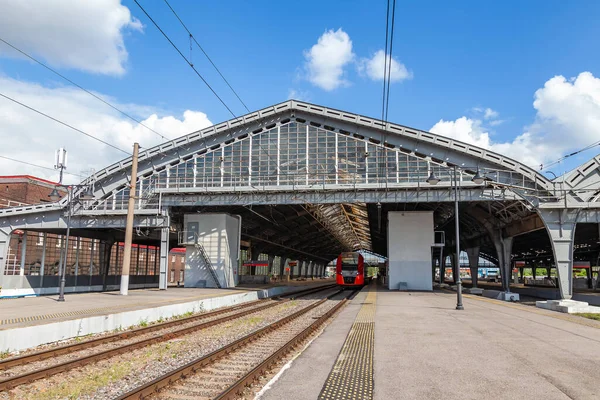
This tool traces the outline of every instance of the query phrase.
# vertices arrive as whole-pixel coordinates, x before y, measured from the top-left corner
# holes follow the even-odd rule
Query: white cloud
[[[52,167],[55,148],[64,147],[69,151],[69,162],[68,171],[78,173],[88,171],[92,168],[97,170],[126,157],[124,153],[120,152],[50,120],[4,98],[0,98],[0,142],[3,143],[2,155],[44,166]],[[142,147],[147,148],[164,141],[159,136],[131,120],[126,118],[80,90],[69,87],[48,88],[34,83],[20,81],[0,76],[0,86],[6,95],[48,114],[88,133],[131,153],[133,141],[138,141]],[[141,118],[144,124],[171,139],[213,125],[203,112],[186,110],[181,117],[173,116],[159,116],[155,113],[148,115],[150,107],[142,105],[115,105]],[[56,181],[58,173],[0,159],[0,175],[17,174],[29,174]],[[69,183],[76,179],[69,176]],[[143,115],[135,110],[144,112]]]
[[[556,76],[548,80],[543,87],[536,91],[533,106],[536,111],[534,122],[521,134],[511,141],[499,142],[492,142],[481,119],[462,117],[454,121],[441,120],[432,127],[431,131],[501,153],[533,167],[556,160],[568,153],[587,146],[599,140],[600,136],[600,79],[595,77],[589,72],[583,72],[576,77],[568,79],[562,76]],[[487,122],[492,126],[497,125],[503,121],[493,120]],[[490,118],[497,118],[485,109],[483,120],[488,114]],[[565,170],[577,166],[568,162]]]
[[[491,119],[496,119],[499,115],[499,113],[497,111],[493,110],[490,108],[486,108],[484,112],[484,117],[486,120]]]
[[[359,73],[365,73],[370,79],[374,80],[383,81],[384,77],[384,67],[386,60],[389,64],[389,54],[387,59],[384,50],[379,50],[370,58],[362,58],[358,64],[358,69]],[[398,61],[396,58],[392,57],[391,60],[390,75],[390,79],[392,82],[396,82],[412,78],[412,72],[408,71],[405,65]]]
[[[291,100],[306,101],[306,102],[310,101],[310,94],[306,91],[293,89],[289,89],[288,94],[288,99]]]
[[[354,55],[352,51],[352,42],[348,34],[340,28],[337,31],[329,30],[324,33],[318,40],[317,44],[313,45],[310,50],[304,51],[305,65],[308,80],[315,85],[327,91],[330,91],[342,86],[350,84],[343,78],[344,72],[344,67],[354,59]]]
[[[26,52],[43,59],[53,66],[72,68],[94,73],[120,75],[125,74],[125,64],[128,58],[128,53],[124,44],[123,35],[126,30],[142,31],[143,26],[140,21],[132,17],[129,9],[121,4],[120,0],[66,0],[42,1],[0,0],[0,37]],[[20,57],[18,53],[1,43],[0,54],[7,56]]]

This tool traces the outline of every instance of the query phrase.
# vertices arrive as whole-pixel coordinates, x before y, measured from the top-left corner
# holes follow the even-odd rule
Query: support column
[[[268,275],[269,275],[273,274],[274,266],[274,262],[275,256],[270,254],[268,256]]]
[[[593,289],[593,279],[592,268],[596,262],[597,261],[597,257],[595,255],[594,257],[590,257],[589,264],[590,264],[588,270],[586,271],[587,277],[587,285],[589,289]]]
[[[452,279],[454,284],[458,283],[457,282],[457,275],[456,268],[457,270],[456,263],[456,258],[454,253],[449,253],[448,255],[450,258],[450,263],[452,271]]]
[[[501,238],[501,246],[503,255],[502,258],[502,268],[501,266],[502,274],[502,280],[503,290],[506,292],[510,292],[510,283],[512,275],[511,260],[513,237]]]
[[[283,281],[285,278],[285,267],[289,258],[287,257],[281,256],[280,259],[280,277]]]
[[[0,284],[1,282],[1,277],[4,276],[8,254],[9,247],[10,243],[10,237],[11,239],[10,231],[6,228],[0,228]]]
[[[20,276],[24,276],[26,258],[27,246],[27,237],[28,239],[27,231],[24,231],[23,235],[22,236],[21,253],[20,268]]]
[[[102,241],[99,248],[100,268],[102,272],[103,276],[102,283],[103,281],[103,291],[106,291],[107,283],[107,278],[109,273],[110,267],[110,261],[112,249],[114,241],[109,240],[107,241]]]
[[[545,225],[551,241],[554,257],[554,263],[557,269],[557,278],[559,285],[559,291],[562,299],[571,299],[573,292],[573,283],[572,279],[573,271],[573,250],[575,231],[578,214],[576,210],[563,209],[565,210],[540,209],[538,212]]]
[[[445,281],[446,261],[446,256],[442,251],[442,255],[440,259],[440,284],[444,283]]]
[[[532,264],[532,276],[534,281],[536,280],[537,274],[537,263],[534,261]]]
[[[468,258],[470,271],[472,283],[472,288],[477,288],[478,280],[478,273],[479,257],[480,249],[478,246],[476,247],[467,248],[466,251]]]
[[[169,226],[165,228],[161,228],[160,258],[160,265],[159,288],[161,290],[166,290],[167,288],[168,259],[169,253],[169,237],[170,231]]]
[[[511,264],[511,260],[513,237],[502,237],[500,231],[492,231],[490,234],[495,247],[498,258],[498,266],[501,274],[502,284],[502,289],[506,292],[510,292],[510,282],[512,275]]]

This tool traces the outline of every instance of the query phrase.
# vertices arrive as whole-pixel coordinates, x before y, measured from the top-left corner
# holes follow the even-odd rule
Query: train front
[[[362,286],[365,284],[364,263],[364,259],[362,255],[356,252],[347,252],[339,254],[336,265],[336,283],[341,286]]]

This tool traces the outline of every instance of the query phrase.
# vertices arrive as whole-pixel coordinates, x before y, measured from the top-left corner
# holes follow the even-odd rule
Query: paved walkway
[[[455,311],[456,294],[452,293],[401,293],[381,290],[377,294],[374,358],[374,398],[379,400],[402,399],[600,399],[600,322],[538,309],[532,307],[469,296],[464,297],[465,311]],[[266,399],[316,399],[333,366],[365,295],[361,293],[292,365],[262,398]]]

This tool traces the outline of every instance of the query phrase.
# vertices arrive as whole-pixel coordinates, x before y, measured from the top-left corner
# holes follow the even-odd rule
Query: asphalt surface
[[[407,399],[600,399],[600,322],[580,318],[521,305],[468,296],[464,298],[465,311],[455,310],[456,295],[452,293],[401,293],[382,290],[378,292],[375,328],[374,380],[375,384],[374,398],[378,400]],[[263,399],[316,399],[358,311],[361,299],[357,298],[312,344],[265,394]]]

